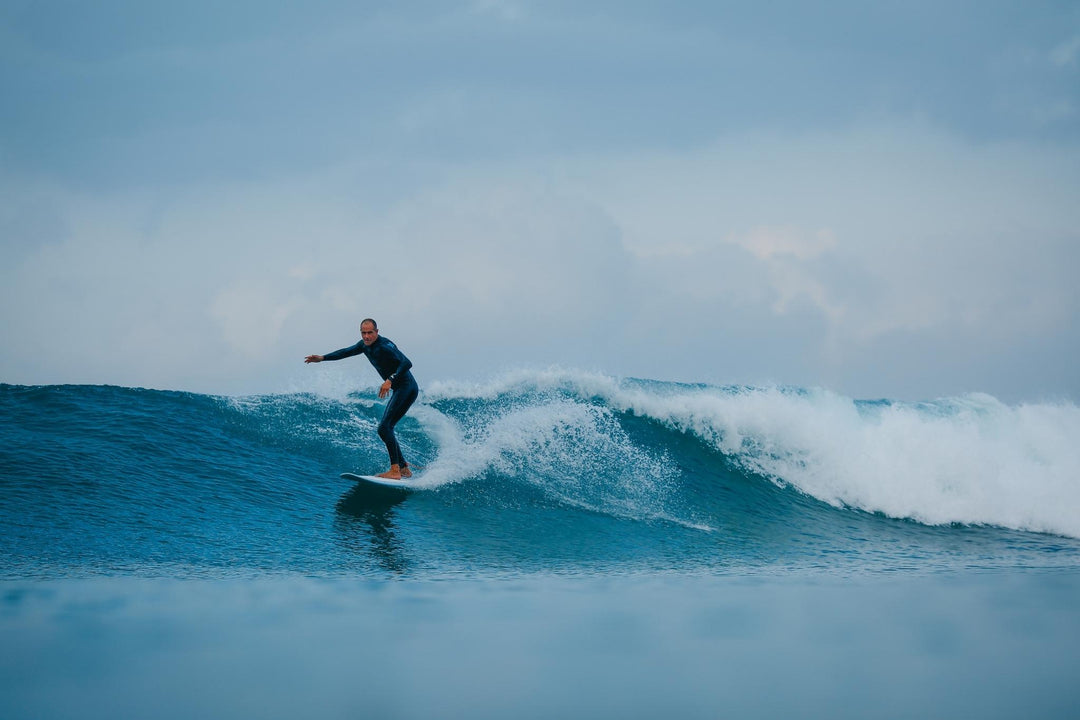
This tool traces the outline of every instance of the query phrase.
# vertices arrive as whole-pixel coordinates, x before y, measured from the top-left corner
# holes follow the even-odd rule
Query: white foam
[[[708,389],[672,394],[656,394],[638,389],[620,390],[610,398],[617,406],[661,421],[698,436],[734,458],[746,468],[791,485],[825,502],[932,524],[984,524],[1080,537],[1080,408],[1067,403],[1006,406],[990,396],[978,394],[926,403],[858,404],[854,400],[826,391],[791,392],[775,388],[736,390]]]
[[[480,476],[490,471],[536,485],[542,492],[567,504],[597,512],[636,519],[659,519],[707,530],[706,526],[681,517],[667,507],[668,491],[676,478],[669,459],[636,447],[619,426],[610,409],[573,400],[545,398],[530,403],[488,407],[481,418],[466,430],[457,422],[427,404],[416,409],[416,416],[438,445],[438,455],[418,477],[418,486],[432,488]],[[521,389],[522,384],[499,379],[492,387],[462,386],[464,396],[489,398],[512,388]],[[437,391],[446,397],[448,392],[445,386]]]
[[[688,387],[674,384],[622,381],[599,374],[555,368],[539,372],[521,371],[504,375],[486,384],[437,386],[435,392],[446,397],[492,398],[507,393],[560,388],[584,399],[599,398],[613,410],[631,412],[694,435],[720,450],[747,469],[796,488],[824,502],[931,524],[979,524],[1080,537],[1080,408],[1068,402],[1005,405],[989,395],[975,394],[923,403],[862,403],[826,390],[814,389]]]

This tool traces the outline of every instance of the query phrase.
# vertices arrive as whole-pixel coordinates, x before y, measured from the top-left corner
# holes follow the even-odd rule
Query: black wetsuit
[[[392,392],[378,428],[378,434],[386,445],[391,463],[403,468],[406,464],[394,432],[395,425],[404,416],[418,396],[418,386],[411,372],[412,362],[388,339],[380,335],[370,346],[365,345],[362,340],[353,346],[335,351],[323,356],[323,360],[328,361],[338,360],[361,354],[365,354],[383,380],[390,380]]]

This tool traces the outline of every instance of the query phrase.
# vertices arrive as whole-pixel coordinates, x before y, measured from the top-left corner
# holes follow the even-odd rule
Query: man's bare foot
[[[400,480],[402,477],[402,472],[398,465],[393,464],[389,471],[377,475],[377,477],[387,479]]]
[[[412,477],[412,473],[408,464],[403,464],[400,469],[400,477],[404,479]]]

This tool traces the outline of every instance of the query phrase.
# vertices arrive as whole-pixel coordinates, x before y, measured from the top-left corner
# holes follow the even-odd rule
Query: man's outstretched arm
[[[362,341],[350,347],[340,349],[325,355],[310,355],[305,358],[305,363],[316,363],[324,361],[329,361],[338,360],[357,355],[362,353],[364,349]]]

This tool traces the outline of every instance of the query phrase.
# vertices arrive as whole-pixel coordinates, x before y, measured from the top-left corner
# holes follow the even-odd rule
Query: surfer
[[[404,458],[394,432],[395,426],[407,412],[418,396],[418,386],[411,372],[412,363],[388,338],[380,337],[375,319],[367,318],[360,323],[361,341],[350,347],[337,350],[325,355],[310,355],[305,358],[305,363],[339,360],[361,354],[365,354],[383,381],[378,392],[379,399],[391,395],[378,428],[378,434],[387,447],[391,465],[390,470],[377,476],[382,478],[395,479],[409,478],[413,474]]]

